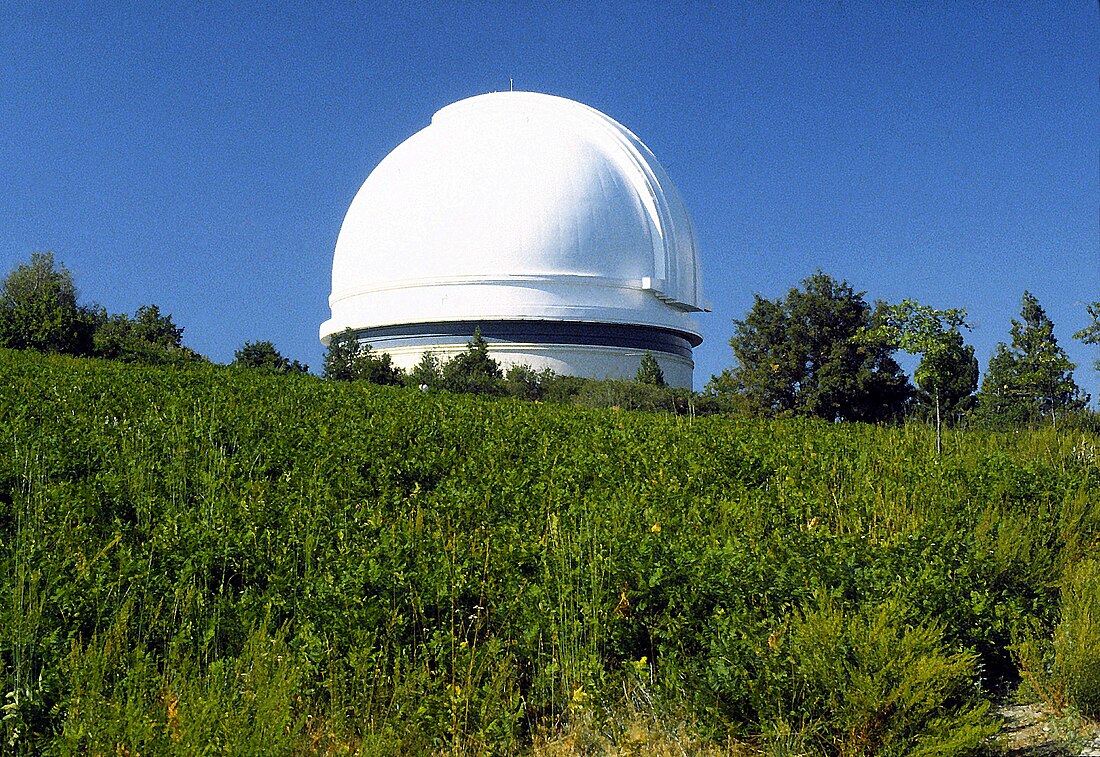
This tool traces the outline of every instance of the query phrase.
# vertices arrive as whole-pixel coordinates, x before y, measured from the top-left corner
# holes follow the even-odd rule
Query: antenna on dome
[[[510,92],[513,91],[513,80],[510,76],[509,81],[509,90]]]

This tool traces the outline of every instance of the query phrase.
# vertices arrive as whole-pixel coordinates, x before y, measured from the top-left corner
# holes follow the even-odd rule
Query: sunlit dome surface
[[[445,333],[462,331],[457,324],[477,324],[506,362],[540,362],[506,353],[529,336],[516,322],[536,322],[534,342],[545,353],[556,330],[565,344],[584,345],[583,324],[609,325],[597,342],[612,342],[629,332],[622,357],[633,366],[645,332],[657,334],[651,350],[659,359],[686,358],[690,383],[690,348],[702,340],[689,313],[703,309],[698,259],[691,222],[681,197],[652,153],[626,128],[590,107],[560,97],[528,92],[499,92],[469,98],[438,110],[428,126],[397,147],[375,168],[354,198],[340,231],[333,261],[332,318],[320,327],[323,342],[349,327],[374,347],[391,351],[398,363],[415,363],[416,350],[443,345]],[[596,376],[601,367],[558,363],[558,371]],[[493,339],[493,324],[512,323]],[[607,371],[608,375],[634,375],[625,367]],[[678,339],[687,344],[672,349],[665,348]]]

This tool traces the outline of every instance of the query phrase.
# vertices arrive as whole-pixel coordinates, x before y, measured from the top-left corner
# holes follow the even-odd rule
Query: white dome
[[[332,318],[320,327],[323,342],[350,327],[371,342],[371,330],[408,324],[499,321],[566,322],[647,326],[678,334],[695,346],[702,340],[689,312],[703,309],[698,260],[691,223],[681,197],[654,156],[630,131],[598,111],[568,99],[530,92],[499,92],[468,98],[437,111],[430,124],[397,147],[375,168],[354,198],[340,231],[333,262]]]

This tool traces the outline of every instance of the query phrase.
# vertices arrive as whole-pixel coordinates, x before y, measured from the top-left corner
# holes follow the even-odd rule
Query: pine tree
[[[442,372],[442,364],[439,357],[434,351],[428,350],[423,353],[420,361],[412,369],[409,374],[409,384],[424,389],[435,389],[440,387],[443,379]]]
[[[1087,305],[1086,309],[1091,319],[1091,323],[1084,328],[1074,334],[1074,338],[1079,340],[1087,344],[1100,345],[1100,299]],[[1097,359],[1094,364],[1094,369],[1100,372],[1100,359]]]
[[[753,306],[744,320],[734,320],[735,332],[729,341],[738,364],[712,379],[708,387],[714,394],[734,394],[761,415],[810,415],[832,420],[885,421],[902,415],[912,390],[906,377],[891,355],[893,350],[886,344],[858,339],[857,335],[872,325],[872,307],[844,281],[838,282],[820,271],[802,282],[803,289],[792,288],[785,297],[772,301],[756,295]]]
[[[465,351],[455,356],[442,366],[443,386],[449,391],[482,394],[500,394],[504,393],[503,373],[498,362],[489,355],[488,344],[478,328],[474,334]]]
[[[666,386],[665,377],[657,359],[648,351],[643,354],[639,367],[637,371],[635,380],[640,383],[656,386]]]
[[[1025,290],[1022,298],[1021,319],[1011,321],[1011,346],[999,343],[992,357],[978,397],[978,414],[981,419],[994,425],[1035,423],[1046,417],[1056,425],[1059,415],[1084,409],[1090,399],[1078,388],[1072,376],[1075,366],[1058,344],[1053,332],[1054,326],[1034,295]]]

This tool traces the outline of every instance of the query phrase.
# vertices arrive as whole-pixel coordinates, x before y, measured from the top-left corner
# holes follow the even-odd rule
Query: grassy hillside
[[[1088,655],[1100,652],[1088,605],[1100,552],[1100,438],[1079,433],[953,434],[937,462],[929,429],[703,419],[574,408],[323,382],[311,376],[271,376],[217,367],[149,368],[0,351],[0,644],[3,748],[17,752],[128,754],[512,752],[554,743],[575,749],[622,748],[648,738],[831,754],[969,753],[993,728],[986,703],[1021,675],[1009,646],[1023,643],[1034,683],[1089,702]],[[1068,569],[1086,611],[1073,629],[1061,622],[1061,586]]]

